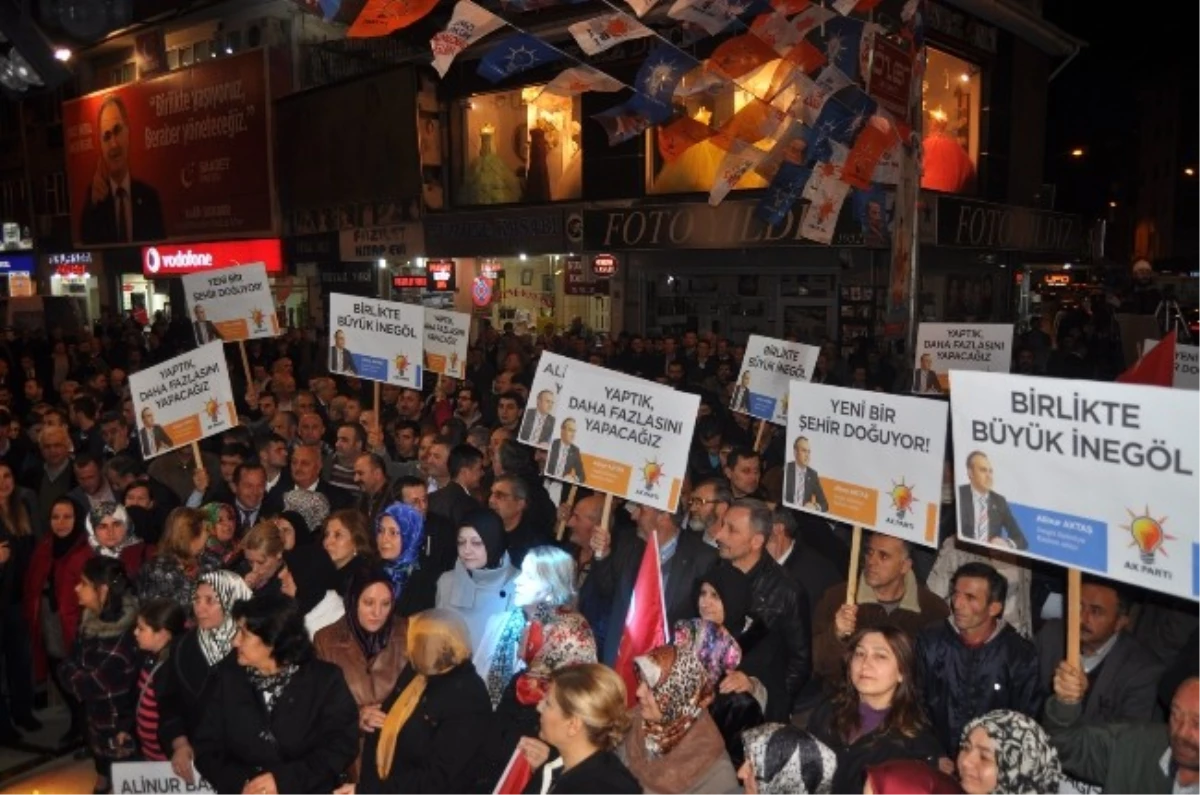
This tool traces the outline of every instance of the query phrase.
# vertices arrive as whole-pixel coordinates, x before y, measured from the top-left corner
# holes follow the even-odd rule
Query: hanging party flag
[[[411,25],[426,16],[436,7],[438,0],[368,0],[346,33],[348,38],[364,38],[385,36]]]
[[[706,122],[688,116],[683,116],[664,127],[657,128],[657,142],[660,155],[666,163],[673,162],[689,148],[711,137],[713,132]]]
[[[503,20],[469,0],[459,0],[456,4],[450,21],[444,30],[434,35],[430,42],[433,55],[432,65],[441,77],[445,77],[447,71],[457,55],[470,46],[506,24]]]
[[[892,220],[895,214],[894,200],[895,192],[886,192],[881,185],[872,185],[867,189],[857,189],[852,193],[853,213],[859,224],[865,245],[873,247],[889,247],[892,235]]]
[[[596,55],[622,42],[653,35],[653,31],[627,14],[616,12],[581,21],[569,26],[568,30],[580,48],[589,56]]]
[[[773,181],[784,162],[798,166],[806,165],[808,158],[804,124],[792,117],[787,117],[772,136],[775,143],[756,168],[756,172],[769,182]]]
[[[496,45],[483,56],[477,69],[477,74],[490,82],[495,83],[522,72],[554,62],[564,57],[562,53],[536,37],[526,33],[519,33],[504,40]]]
[[[740,16],[750,10],[755,0],[676,0],[667,13],[669,17],[684,22],[693,24],[701,28],[710,36],[718,34]]]
[[[658,0],[625,0],[626,4],[631,7],[639,18],[643,16],[657,4]]]
[[[877,115],[872,117],[864,126],[852,145],[843,168],[842,180],[853,187],[865,190],[870,187],[875,169],[884,155],[898,140],[895,130],[885,118]]]
[[[877,163],[871,178],[872,183],[888,185],[898,185],[900,174],[900,168],[903,156],[903,141],[898,135],[892,145],[883,154]]]
[[[720,93],[730,82],[726,77],[710,70],[702,63],[686,73],[675,88],[674,96],[677,100],[701,94],[710,94],[714,95]]]
[[[810,202],[814,201],[818,196],[822,182],[828,180],[841,181],[841,174],[848,152],[847,148],[835,143],[830,144],[835,147],[829,160],[818,163],[812,167],[810,179],[805,186],[802,198]]]
[[[596,114],[591,117],[603,127],[607,135],[610,146],[624,142],[642,134],[653,125],[665,120],[670,111],[669,107],[650,100],[640,95],[636,95],[625,102]],[[665,107],[667,115],[662,115]]]
[[[832,177],[821,177],[818,182],[814,197],[804,213],[801,223],[800,233],[801,237],[826,245],[831,242],[836,228],[841,209],[850,189],[848,185],[840,180]],[[817,178],[818,170],[814,170],[813,177]]]
[[[608,93],[617,91],[624,87],[623,83],[596,69],[585,65],[567,68],[561,72],[544,87],[543,91],[554,95],[565,96],[572,96],[587,92],[603,92]]]
[[[633,659],[668,641],[668,628],[665,604],[665,591],[662,577],[659,547],[656,533],[649,533],[626,614],[616,659],[613,668],[626,683],[628,703],[631,707],[636,700],[637,682],[633,663]]]
[[[753,98],[720,127],[712,142],[723,149],[729,150],[738,142],[753,144],[765,139],[770,138],[784,120],[785,114],[762,100]]]
[[[710,206],[718,206],[745,175],[755,167],[765,154],[761,149],[738,141],[728,150],[717,169],[717,177],[710,191],[708,202]]]
[[[822,26],[812,31],[807,39],[820,50],[829,64],[838,68],[853,81],[857,81],[862,73],[860,66],[860,55],[864,30],[863,20],[835,15],[824,22]]]
[[[883,0],[834,0],[832,7],[840,14],[844,16],[854,13],[863,14],[867,14],[876,8]]]
[[[649,99],[669,109],[672,103],[675,89],[681,81],[684,75],[697,67],[698,63],[694,58],[672,46],[663,44],[657,47],[646,57],[636,76],[634,86],[635,90]]]
[[[842,133],[845,137],[834,137],[846,145],[852,145],[856,137],[878,111],[878,103],[857,85],[851,85],[841,90],[833,97],[834,101],[844,106],[851,111],[852,115],[847,127]]]
[[[755,216],[769,226],[775,226],[784,220],[800,198],[811,175],[810,169],[785,161],[779,165],[766,193],[755,208]]]
[[[829,98],[839,91],[851,85],[850,80],[837,69],[826,67],[816,79],[801,74],[796,76],[795,82],[799,96],[789,112],[800,119],[805,125],[812,127],[816,122]]]
[[[714,51],[706,63],[709,69],[734,80],[758,68],[767,62],[777,59],[778,55],[770,46],[757,36],[751,33],[746,33],[726,39]]]

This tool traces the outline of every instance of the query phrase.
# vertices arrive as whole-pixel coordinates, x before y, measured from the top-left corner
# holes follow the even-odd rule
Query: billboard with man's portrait
[[[63,115],[73,238],[77,246],[90,248],[183,239],[215,239],[269,233],[273,230],[270,133],[270,99],[264,50],[256,50],[183,69],[149,80],[132,83],[64,103]]]

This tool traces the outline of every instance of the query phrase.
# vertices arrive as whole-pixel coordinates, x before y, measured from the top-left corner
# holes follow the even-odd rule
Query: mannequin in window
[[[463,204],[493,204],[514,203],[521,199],[521,184],[516,174],[495,151],[494,146],[495,127],[489,123],[483,125],[480,131],[480,148],[478,157],[468,165],[464,178],[461,193]]]

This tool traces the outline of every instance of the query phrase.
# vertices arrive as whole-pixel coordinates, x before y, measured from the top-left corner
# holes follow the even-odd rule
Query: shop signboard
[[[555,253],[569,250],[565,233],[564,212],[561,208],[532,208],[516,210],[469,212],[454,212],[425,217],[424,236],[428,255],[439,257],[490,257],[515,256],[524,253]]]
[[[137,436],[143,457],[147,459],[228,430],[239,425],[223,347],[220,342],[213,342],[128,376],[134,406]]]
[[[1024,207],[995,204],[956,196],[938,195],[936,244],[940,246],[968,248],[982,248],[997,251],[1021,251],[1055,253],[1070,257],[1081,256],[1084,245],[1083,222],[1080,216]]]
[[[196,238],[243,237],[274,232],[271,172],[271,104],[264,48],[169,72],[161,76],[102,91],[62,104],[73,237],[78,246],[110,246]]]
[[[595,281],[587,271],[583,258],[579,256],[568,256],[565,261],[564,294],[571,296],[587,296],[595,294],[596,286]]]
[[[165,244],[144,247],[141,254],[144,276],[151,278],[165,278],[235,267],[250,263],[262,263],[267,274],[280,274],[284,271],[281,244],[277,238],[267,239],[178,244]]]
[[[451,259],[427,260],[426,267],[427,279],[425,289],[431,292],[457,292],[455,261]]]
[[[344,262],[356,262],[395,259],[407,259],[424,254],[424,243],[422,237],[422,228],[420,223],[401,223],[382,226],[364,227],[342,230],[340,234],[340,259]]]
[[[0,273],[24,273],[29,274],[34,272],[35,268],[35,258],[33,254],[29,253],[17,253],[0,251]]]

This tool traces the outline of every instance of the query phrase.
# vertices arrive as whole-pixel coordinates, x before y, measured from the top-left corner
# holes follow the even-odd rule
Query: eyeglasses
[[[108,143],[113,138],[120,135],[124,132],[124,126],[118,122],[111,130],[104,131],[102,135],[102,139],[104,143]]]
[[[513,495],[505,492],[493,490],[490,496],[499,499],[513,499]]]

